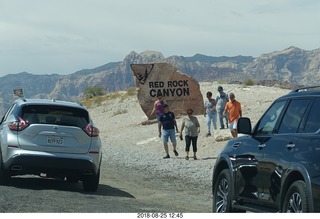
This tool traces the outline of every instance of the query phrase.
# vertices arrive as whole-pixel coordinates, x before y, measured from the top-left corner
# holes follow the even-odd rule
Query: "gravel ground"
[[[163,145],[158,135],[157,124],[149,121],[149,125],[144,125],[147,119],[140,107],[136,96],[131,96],[127,99],[119,98],[103,102],[100,106],[92,107],[90,111],[93,120],[100,130],[100,134],[103,145],[103,155],[100,184],[98,191],[94,193],[87,193],[83,192],[81,183],[71,184],[63,181],[44,179],[37,177],[21,177],[14,178],[9,186],[0,186],[0,212],[6,213],[65,212],[101,213],[168,212],[197,213],[208,213],[212,212],[211,186],[212,170],[217,156],[224,146],[226,141],[217,140],[230,137],[229,130],[220,130],[214,131],[214,136],[205,137],[206,131],[205,118],[202,114],[197,116],[201,126],[201,131],[198,141],[198,160],[185,160],[184,145],[183,141],[178,140],[178,148],[179,156],[175,157],[171,149],[171,159],[163,159],[164,153]],[[271,102],[276,98],[288,92],[288,90],[258,86],[245,88],[240,85],[222,85],[227,92],[233,91],[237,98],[242,104],[243,116],[250,117],[254,124]],[[216,95],[215,90],[219,84],[215,83],[199,83],[203,95],[210,90]],[[182,118],[176,118],[180,129]],[[136,219],[138,214],[134,214]]]
[[[153,186],[158,187],[163,186],[165,182],[170,186],[175,186],[181,190],[196,189],[206,201],[210,202],[211,192],[211,184],[212,172],[216,157],[226,143],[225,141],[216,141],[220,138],[231,138],[229,130],[214,130],[213,136],[205,137],[207,129],[204,115],[197,115],[201,126],[201,131],[198,141],[198,160],[189,159],[185,161],[184,142],[179,140],[177,148],[179,154],[178,158],[174,156],[171,145],[168,146],[171,150],[171,159],[162,159],[165,154],[161,140],[158,136],[157,124],[141,125],[148,119],[140,107],[136,96],[131,96],[126,99],[119,98],[103,102],[100,106],[91,108],[90,111],[93,120],[99,129],[104,148],[105,169],[109,165],[116,165],[122,168],[133,169],[135,173],[139,173],[144,176],[144,181],[155,177],[163,179],[158,181],[158,185]],[[244,117],[250,117],[254,124],[270,104],[278,97],[290,91],[278,88],[259,86],[244,87],[241,85],[221,84],[224,88],[225,92],[234,92],[237,100],[241,102]],[[216,82],[210,83],[204,82],[199,84],[203,95],[208,91],[212,91],[214,98],[217,94],[216,88],[220,85]],[[177,118],[179,130],[181,126],[181,118]]]

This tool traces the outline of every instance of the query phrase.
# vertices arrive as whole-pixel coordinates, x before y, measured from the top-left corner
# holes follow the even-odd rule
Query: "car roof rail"
[[[320,90],[320,86],[309,86],[307,87],[300,87],[292,90],[291,92],[300,92],[307,91],[316,90]]]
[[[17,100],[20,100],[24,102],[26,102],[28,101],[24,98],[20,98]]]

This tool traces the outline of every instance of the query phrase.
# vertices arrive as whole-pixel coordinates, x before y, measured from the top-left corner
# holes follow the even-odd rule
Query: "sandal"
[[[189,157],[187,156],[184,158],[187,160],[189,160]]]

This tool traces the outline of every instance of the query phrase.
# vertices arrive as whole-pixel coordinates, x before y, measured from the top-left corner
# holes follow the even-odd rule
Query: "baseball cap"
[[[222,86],[218,86],[218,89],[216,90],[220,91],[224,89],[223,88]]]

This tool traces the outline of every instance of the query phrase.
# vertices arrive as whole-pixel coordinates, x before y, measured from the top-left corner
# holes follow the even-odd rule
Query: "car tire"
[[[232,212],[231,201],[231,177],[228,169],[224,169],[219,175],[217,179],[215,186],[214,184],[213,197],[213,212],[219,213]]]
[[[8,171],[4,169],[3,162],[2,163],[2,158],[0,157],[1,158],[0,163],[0,185],[7,185],[9,182],[11,178],[11,177]]]
[[[99,169],[97,174],[94,174],[89,176],[85,176],[82,182],[84,191],[93,192],[97,190],[99,185],[100,175],[100,169]]]
[[[283,206],[282,212],[293,213],[304,213],[309,212],[309,206],[307,192],[306,184],[304,181],[300,180],[295,182],[289,188],[284,201]]]

